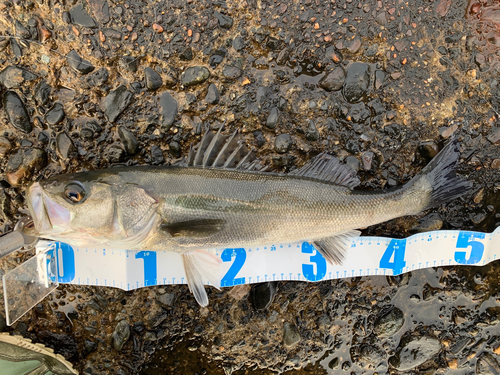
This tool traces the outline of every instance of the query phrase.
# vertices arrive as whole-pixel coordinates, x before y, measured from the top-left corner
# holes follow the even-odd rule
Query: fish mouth
[[[35,182],[28,188],[28,205],[36,231],[41,234],[43,233],[56,231],[58,232],[67,229],[70,221],[70,214],[69,210],[57,203],[46,194],[39,182]]]

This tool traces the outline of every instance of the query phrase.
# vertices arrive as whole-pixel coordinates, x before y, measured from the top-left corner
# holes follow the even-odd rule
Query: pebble
[[[38,77],[36,75],[24,69],[13,66],[8,66],[0,72],[0,83],[8,89],[17,88],[21,86],[25,82],[34,80]]]
[[[130,155],[134,155],[138,152],[139,148],[139,143],[137,139],[132,132],[130,132],[127,128],[123,126],[119,126],[118,129],[118,134],[120,139],[124,146],[126,152]]]
[[[250,299],[255,310],[259,311],[260,310],[264,310],[268,309],[272,302],[275,294],[276,290],[274,283],[270,282],[265,282],[253,286],[250,292]]]
[[[162,120],[161,124],[164,131],[168,131],[174,123],[178,110],[178,105],[177,101],[173,98],[169,92],[163,92],[160,97],[160,101],[159,102],[161,110]]]
[[[487,352],[482,352],[478,357],[476,364],[476,375],[495,375],[500,374],[500,365],[498,361],[498,358]]]
[[[31,178],[34,173],[43,169],[47,164],[47,156],[44,150],[36,148],[18,149],[18,152],[9,158],[5,169],[7,180],[12,186],[17,186],[26,183]]]
[[[154,70],[147,66],[144,70],[146,84],[146,88],[150,91],[155,91],[161,87],[163,83],[162,80],[161,76]]]
[[[109,72],[106,68],[102,67],[88,76],[87,79],[88,84],[92,87],[101,87],[108,81],[109,77]]]
[[[487,215],[486,213],[482,212],[481,212],[477,214],[472,216],[471,219],[471,220],[473,223],[473,224],[477,225],[484,221],[486,219]]]
[[[228,29],[229,29],[232,27],[233,23],[233,18],[230,17],[226,15],[222,14],[215,10],[214,15],[218,21],[219,24],[221,28]]]
[[[151,148],[151,149],[152,164],[159,165],[157,164],[162,164],[165,160],[161,148],[156,145],[152,145]]]
[[[382,86],[385,79],[386,73],[381,70],[376,70],[375,73],[375,85],[374,83],[375,89],[379,89]]]
[[[8,139],[4,137],[0,137],[0,157],[2,157],[2,158],[10,151],[11,147],[11,143]]]
[[[283,343],[286,348],[290,349],[292,348],[299,343],[301,337],[296,326],[288,322],[285,322],[284,325]]]
[[[63,105],[60,103],[55,103],[52,108],[48,111],[46,112],[45,117],[45,121],[50,125],[54,125],[58,124],[65,118],[65,114]]]
[[[28,113],[24,104],[22,100],[19,96],[15,91],[6,91],[3,96],[3,107],[6,112],[9,121],[13,127],[22,132],[27,133],[32,132],[32,125]]]
[[[94,66],[88,61],[81,58],[78,53],[74,50],[71,50],[66,56],[67,61],[69,66],[70,66],[77,71],[82,74],[87,74],[93,71],[94,70]]]
[[[240,37],[237,37],[233,39],[232,43],[232,47],[237,51],[242,51],[245,47],[245,43],[244,39]]]
[[[223,69],[222,74],[226,79],[233,80],[241,76],[243,72],[241,69],[231,65],[225,65]]]
[[[56,147],[57,153],[61,159],[65,159],[72,158],[77,156],[77,150],[72,140],[66,132],[62,132],[57,135],[56,140]]]
[[[172,306],[175,300],[175,292],[171,292],[173,293],[167,293],[159,295],[157,295],[156,300],[162,305],[167,307]]]
[[[291,147],[292,143],[292,139],[290,135],[288,134],[281,134],[276,137],[275,142],[275,148],[276,152],[281,153],[285,153],[289,151]]]
[[[355,171],[358,172],[360,168],[360,162],[358,158],[352,155],[349,155],[345,160],[345,164]]]
[[[98,23],[105,24],[109,22],[110,18],[109,5],[107,0],[86,0],[92,10],[92,12],[95,18]]]
[[[185,61],[189,61],[193,60],[194,56],[194,53],[191,47],[186,47],[179,55],[180,60]]]
[[[257,147],[260,148],[266,143],[266,140],[262,132],[263,131],[257,130],[253,132],[254,137]]]
[[[179,143],[175,141],[171,141],[169,144],[169,150],[172,155],[177,158],[180,157],[181,153],[181,147]]]
[[[85,9],[82,3],[70,9],[69,12],[71,18],[71,22],[78,25],[89,28],[95,28],[96,24],[94,20],[88,13]]]
[[[84,348],[87,353],[91,353],[97,350],[98,345],[95,342],[88,339],[85,339],[84,344]]]
[[[409,229],[413,233],[421,233],[431,231],[440,230],[443,225],[443,221],[438,213],[431,213],[418,220],[418,222]]]
[[[34,95],[35,100],[37,104],[42,106],[46,105],[49,101],[52,88],[44,81],[41,81],[36,85]]]
[[[332,70],[323,77],[317,84],[326,91],[330,92],[332,91],[336,91],[340,90],[343,86],[346,79],[346,73],[343,67],[339,66],[335,66]]]
[[[363,63],[356,62],[351,64],[348,68],[346,79],[344,83],[343,90],[343,94],[346,100],[351,103],[355,103],[359,101],[366,96],[367,92],[370,82],[370,65]]]
[[[432,141],[425,141],[421,142],[417,149],[419,153],[422,157],[428,161],[429,161],[436,156],[439,151],[439,148],[435,142],[431,140]]]
[[[495,145],[500,144],[500,128],[495,128],[487,137],[488,141]]]
[[[120,146],[116,145],[111,145],[113,146],[109,147],[108,152],[107,151],[109,162],[114,163],[119,163],[123,160],[125,156],[125,152]]]
[[[164,31],[163,27],[159,24],[157,23],[153,23],[152,27],[155,32],[158,33],[162,33]]]
[[[215,84],[211,83],[213,84],[210,84],[207,91],[207,95],[205,97],[205,101],[209,104],[215,105],[215,104],[219,103],[220,97],[219,91],[218,90]]]
[[[123,347],[126,343],[130,337],[130,327],[127,321],[125,320],[121,320],[116,326],[112,336],[113,340],[113,348],[118,351],[121,351]]]
[[[431,359],[441,351],[441,345],[438,339],[427,336],[415,336],[407,340],[402,340],[394,356],[389,358],[389,362],[397,371],[408,371],[418,366]]]
[[[133,100],[133,94],[127,90],[126,85],[121,85],[111,92],[106,96],[103,102],[103,110],[108,120],[113,123],[118,117]]]
[[[137,72],[138,68],[138,58],[131,56],[124,56],[119,60],[119,65],[125,70],[129,72],[133,73]]]
[[[307,120],[308,122],[308,127],[305,136],[308,141],[316,141],[319,139],[320,135],[317,129],[316,128],[315,122],[312,120]]]
[[[363,169],[366,171],[368,171],[372,168],[372,164],[374,156],[374,153],[371,151],[367,151],[363,153],[362,158]]]
[[[277,126],[279,115],[279,113],[278,108],[274,107],[273,107],[270,112],[268,116],[266,121],[266,125],[268,128],[273,129]]]
[[[201,66],[193,66],[195,67],[190,67],[185,70],[181,75],[181,81],[183,85],[188,87],[199,84],[205,81],[210,77],[210,73],[207,67]]]

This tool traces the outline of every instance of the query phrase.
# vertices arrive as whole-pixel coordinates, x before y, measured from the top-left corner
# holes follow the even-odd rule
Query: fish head
[[[109,178],[89,178],[88,173],[55,176],[49,179],[33,183],[28,187],[26,195],[30,212],[33,219],[36,234],[40,236],[79,245],[105,245],[112,247],[131,246],[142,240],[152,226],[152,219],[158,202],[143,189],[133,184],[121,182],[119,176],[113,176]]]

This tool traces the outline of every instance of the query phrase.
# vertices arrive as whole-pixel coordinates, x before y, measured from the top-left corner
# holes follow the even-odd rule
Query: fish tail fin
[[[211,285],[220,290],[220,283],[222,276],[221,260],[216,256],[204,250],[193,250],[183,254],[183,259],[184,267],[189,289],[193,294],[197,302],[202,306],[208,306],[208,297],[205,288],[204,282],[208,281]]]
[[[420,204],[413,208],[415,209],[414,214],[441,204],[459,197],[466,193],[472,186],[472,182],[466,180],[456,175],[456,171],[459,160],[460,152],[458,142],[454,137],[431,161],[418,175],[407,184],[407,195],[413,195],[417,194],[420,198]]]

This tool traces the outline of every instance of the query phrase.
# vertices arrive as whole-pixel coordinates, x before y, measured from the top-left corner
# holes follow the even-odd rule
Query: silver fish
[[[27,199],[37,235],[43,238],[61,241],[77,246],[117,249],[174,251],[182,254],[189,287],[202,307],[208,304],[208,298],[202,280],[209,280],[212,285],[220,285],[221,273],[220,260],[205,250],[212,248],[245,247],[269,245],[282,242],[311,241],[332,265],[341,262],[353,237],[358,236],[360,232],[355,230],[406,215],[412,215],[460,196],[469,189],[470,183],[456,176],[459,150],[456,140],[452,140],[419,174],[401,188],[370,192],[351,190],[360,183],[354,171],[334,157],[326,153],[319,154],[303,167],[287,175],[263,172],[262,166],[238,139],[237,133],[227,136],[219,133],[207,132],[197,148],[192,148],[187,162],[180,166],[158,167],[119,167],[102,170],[56,176],[31,184],[27,190]]]

